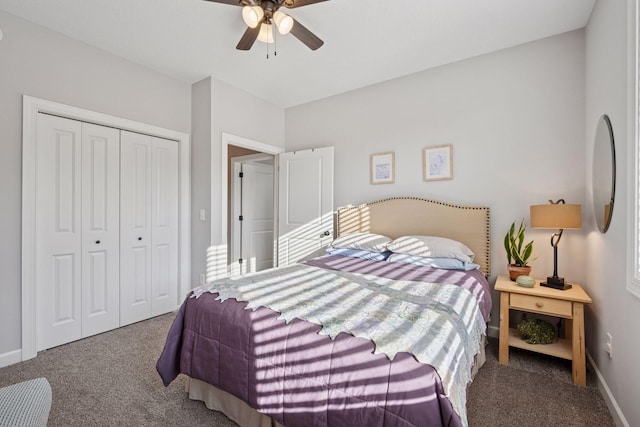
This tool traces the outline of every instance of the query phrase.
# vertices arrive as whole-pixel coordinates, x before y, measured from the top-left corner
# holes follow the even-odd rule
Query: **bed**
[[[466,426],[466,388],[484,360],[484,338],[491,305],[490,289],[486,279],[490,271],[489,214],[488,207],[465,206],[417,198],[395,198],[337,209],[334,242],[331,253],[293,265],[235,278],[228,278],[194,289],[179,309],[156,367],[166,386],[180,374],[188,375],[188,397],[204,401],[208,408],[221,411],[242,426],[420,426]],[[462,262],[462,267],[448,265],[451,260]]]

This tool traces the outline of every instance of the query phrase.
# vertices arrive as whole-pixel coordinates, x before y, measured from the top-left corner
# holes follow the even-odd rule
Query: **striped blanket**
[[[231,298],[248,302],[247,309],[267,307],[281,314],[280,318],[288,322],[296,317],[322,326],[320,333],[335,338],[341,331],[370,340],[375,344],[375,353],[383,353],[391,360],[400,352],[410,352],[419,362],[433,366],[441,379],[445,392],[466,427],[466,388],[471,379],[471,373],[474,357],[480,346],[481,337],[485,332],[486,325],[475,296],[469,290],[453,284],[420,282],[412,280],[395,280],[370,274],[350,273],[300,264],[238,277],[223,279],[194,289],[192,297],[197,298],[205,292],[218,293],[221,302]]]

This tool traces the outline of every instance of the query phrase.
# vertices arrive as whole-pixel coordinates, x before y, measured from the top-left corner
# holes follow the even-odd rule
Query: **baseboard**
[[[495,326],[488,326],[487,331],[487,333],[488,337],[495,338],[499,338],[499,327]]]
[[[0,354],[0,368],[8,366],[22,361],[22,351],[19,349],[20,350],[16,350],[2,354]]]
[[[595,363],[589,352],[586,353],[589,362],[596,374],[598,386],[598,388],[602,395],[617,426],[622,427],[630,427],[630,426],[623,414],[604,378]]]

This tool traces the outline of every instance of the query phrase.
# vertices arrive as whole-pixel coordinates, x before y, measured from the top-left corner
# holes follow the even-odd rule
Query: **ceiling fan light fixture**
[[[260,29],[257,39],[262,42],[267,43],[274,43],[274,41],[272,25],[267,23],[262,23]]]
[[[263,9],[259,6],[244,6],[242,10],[242,15],[243,19],[247,26],[251,28],[256,28],[261,21],[264,15]]]
[[[273,15],[273,19],[275,22],[279,32],[281,35],[285,35],[289,33],[294,25],[294,21],[292,17],[278,10]]]

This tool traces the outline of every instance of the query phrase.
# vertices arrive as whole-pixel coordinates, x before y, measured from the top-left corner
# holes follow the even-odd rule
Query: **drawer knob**
[[[536,302],[536,304],[535,304],[537,308],[542,308],[544,304],[541,302]]]

